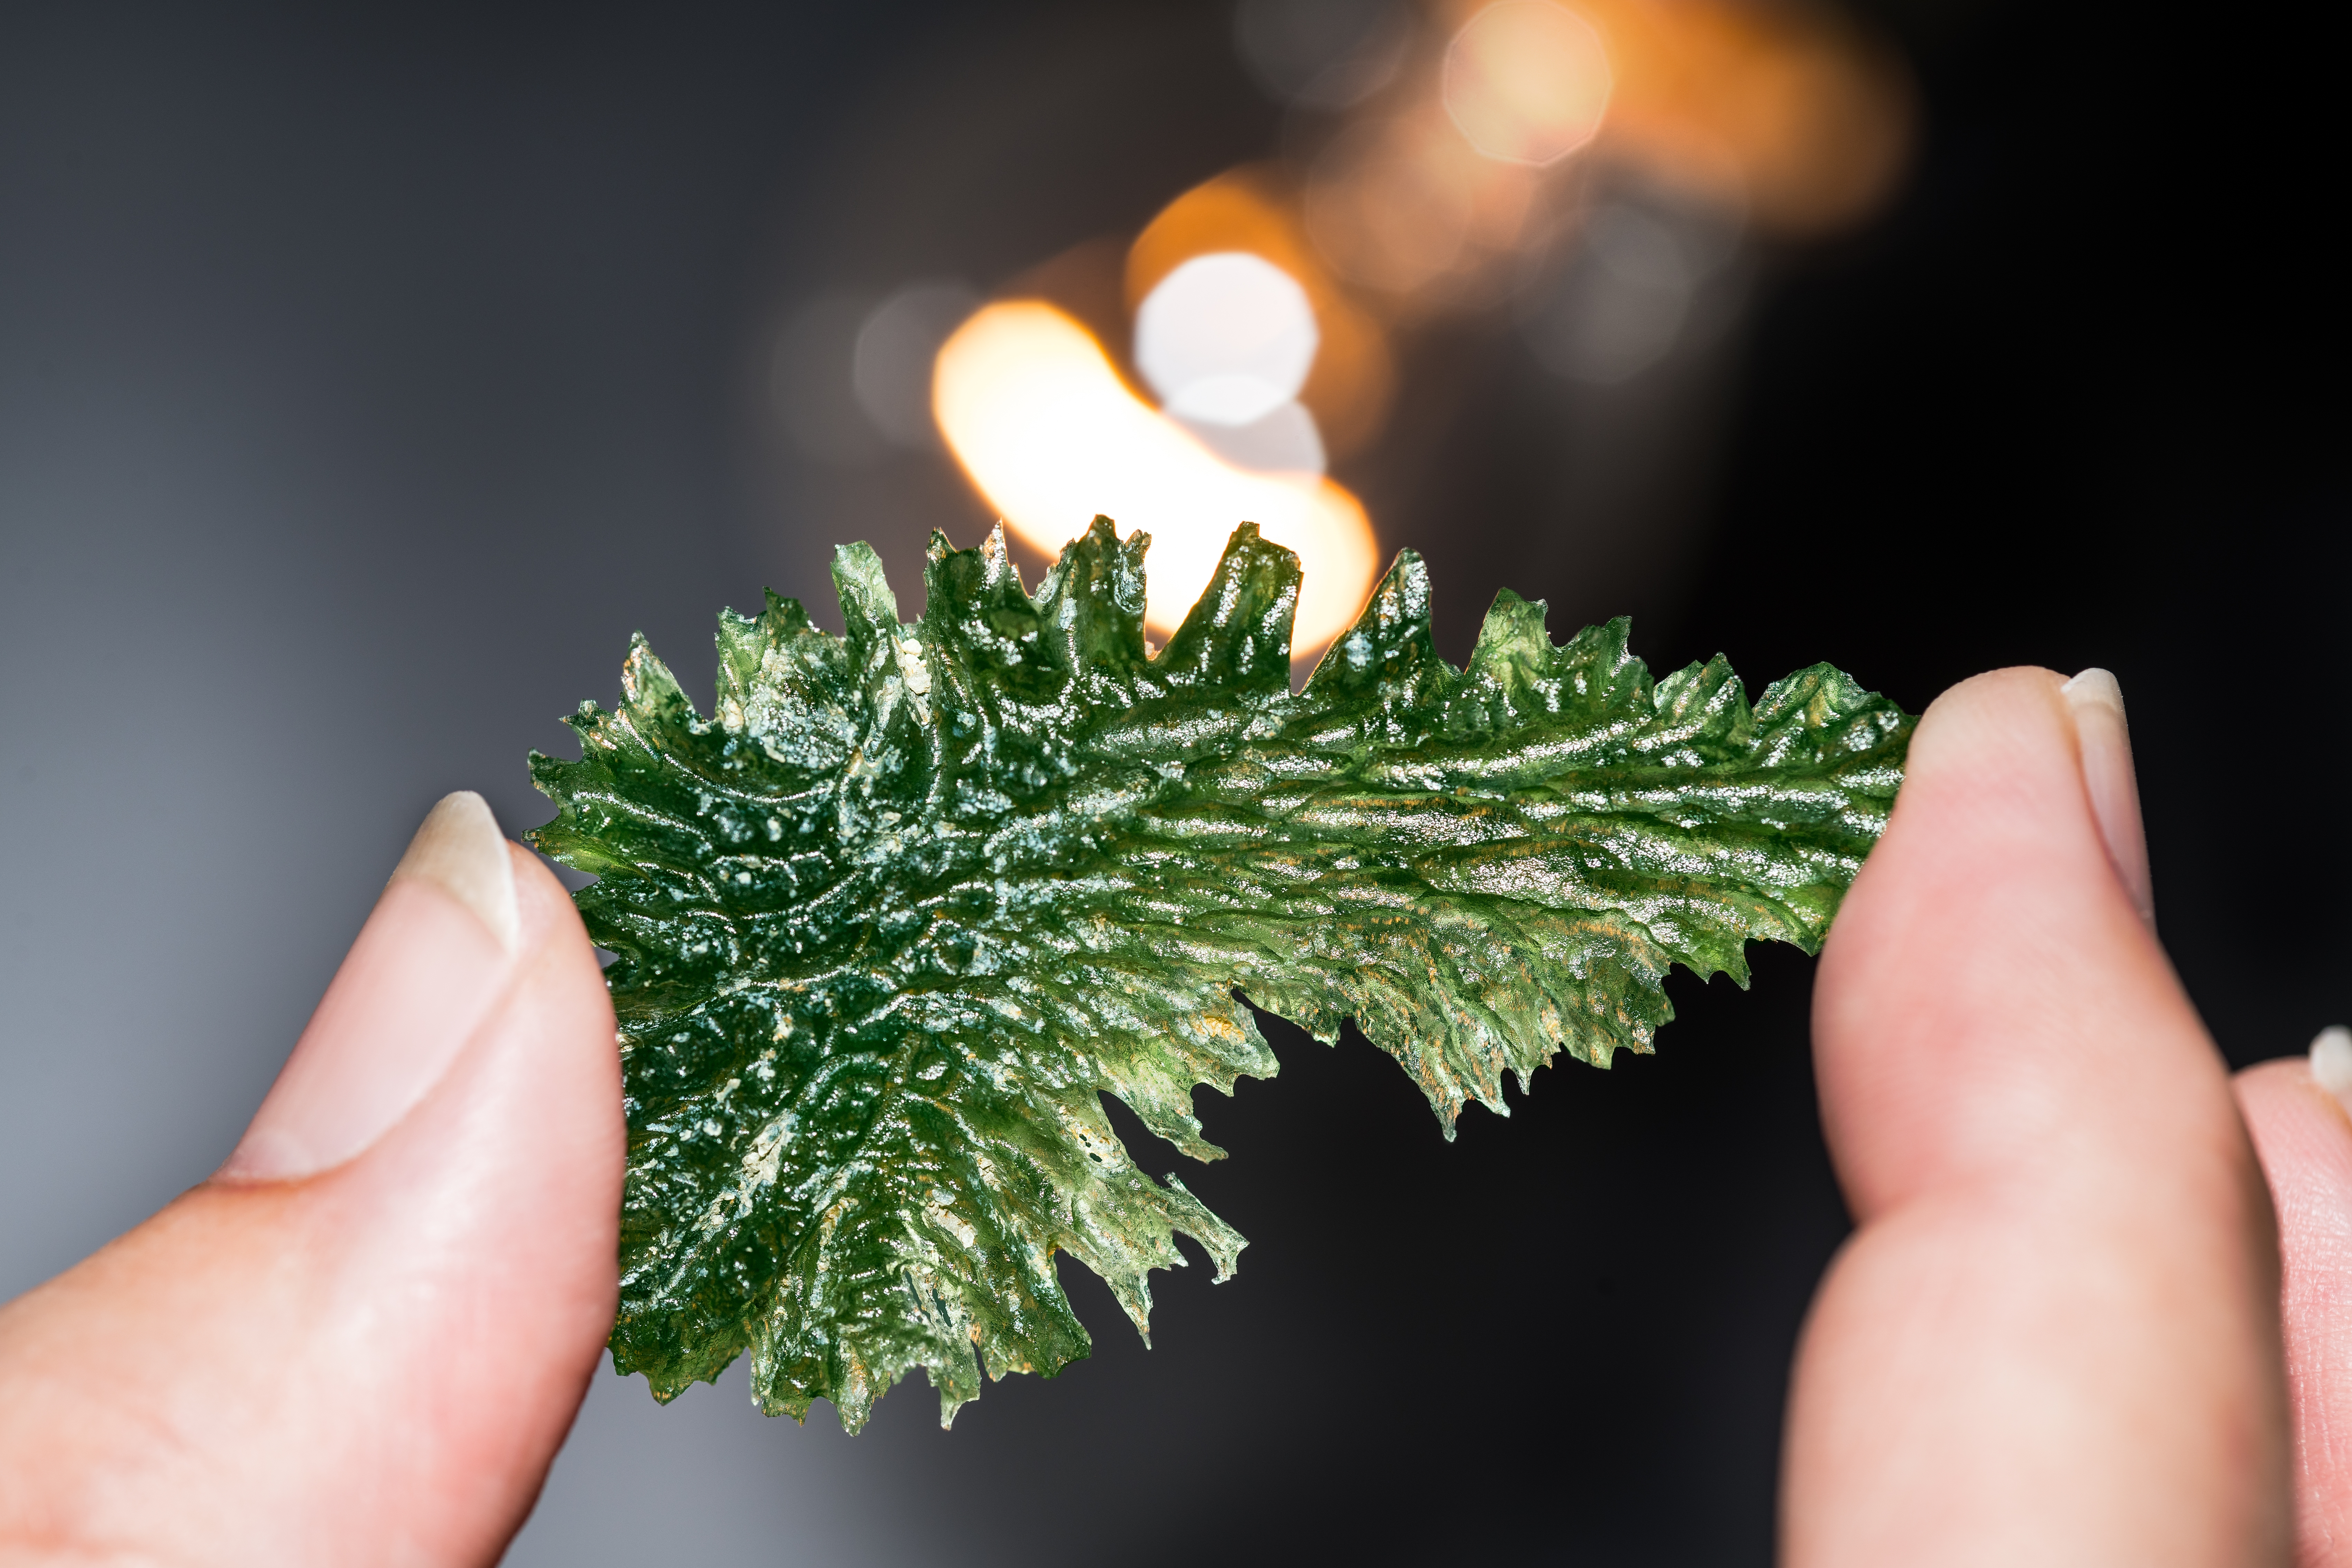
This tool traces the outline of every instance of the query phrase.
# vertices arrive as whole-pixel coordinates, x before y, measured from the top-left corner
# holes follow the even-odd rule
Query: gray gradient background
[[[627,634],[642,628],[704,694],[709,615],[773,585],[830,613],[822,570],[835,539],[874,537],[903,585],[932,523],[971,543],[984,518],[942,466],[919,458],[827,468],[789,448],[766,395],[769,346],[806,298],[944,274],[988,286],[1087,236],[1132,228],[1183,185],[1276,144],[1279,118],[1234,67],[1217,5],[690,8],[636,17],[515,8],[368,16],[126,5],[0,10],[0,1299],[61,1268],[204,1176],[235,1142],[425,806],[451,787],[480,788],[514,832],[547,816],[520,763],[583,696],[610,700]],[[2120,68],[2101,26],[2054,9],[1919,5],[1883,13],[1919,64],[1930,134],[1906,197],[1869,233],[1810,254],[1761,257],[1757,312],[1721,345],[1604,399],[1547,382],[1492,322],[1434,345],[1406,420],[1420,457],[1355,474],[1389,540],[1431,554],[1454,654],[1497,581],[1553,596],[1555,630],[1629,608],[1655,666],[1725,648],[1754,681],[1829,656],[1916,709],[1952,679],[2004,661],[2113,665],[2134,705],[2167,935],[2232,1058],[2273,1056],[2349,1012],[2340,676],[2347,534],[2336,358],[2342,306],[2318,263],[2311,179],[2270,79],[2192,141],[2159,108],[2225,40],[2156,41]],[[603,1375],[512,1562],[1084,1563],[1348,1556],[1365,1562],[1728,1563],[1768,1558],[1779,1403],[1802,1303],[1845,1225],[1814,1124],[1802,1037],[1810,965],[1768,952],[1750,994],[1681,982],[1661,1055],[1608,1075],[1547,1071],[1510,1122],[1474,1113],[1451,1148],[1384,1058],[1276,1034],[1285,1074],[1203,1111],[1234,1157],[1196,1184],[1255,1242],[1234,1283],[1171,1279],[1147,1353],[1082,1271],[1065,1275],[1099,1351],[1058,1381],[997,1384],[943,1436],[927,1390],[902,1386],[861,1438],[757,1416],[738,1373],[665,1409]],[[2205,193],[2201,222],[2178,221],[2182,183]]]

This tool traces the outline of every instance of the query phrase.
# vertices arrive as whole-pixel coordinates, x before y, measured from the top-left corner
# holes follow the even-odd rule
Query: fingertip
[[[1977,676],[1943,693],[1920,719],[1888,826],[1852,887],[1826,943],[1815,994],[1816,1056],[1825,1125],[1861,1213],[1963,1170],[1989,1172],[2040,1163],[2096,1130],[2136,1142],[2199,1127],[2199,1146],[2221,1149],[2215,1127],[2234,1127],[2220,1063],[2111,856],[2084,778],[2083,739],[2063,675],[2022,666]]]
[[[517,891],[510,858],[503,852],[508,846],[487,800],[475,791],[460,790],[443,796],[428,813],[392,874],[393,882],[410,878],[433,885],[480,920],[506,951],[514,952],[518,939]]]
[[[1908,752],[1906,780],[1953,766],[1975,766],[2039,746],[2064,748],[2071,744],[2063,689],[2066,677],[2042,667],[2019,666],[1986,672],[1958,682],[1937,696],[1922,715]]]
[[[2022,666],[1979,675],[1943,692],[1923,712],[1908,747],[1902,785],[1880,841],[1864,864],[1832,929],[1823,959],[1823,993],[1832,1002],[1842,997],[1845,972],[1880,973],[1883,948],[1950,937],[1977,903],[2011,889],[2011,868],[2037,872],[2096,865],[2085,852],[2095,839],[2082,805],[2074,733],[2056,671]]]
[[[1940,695],[1923,716],[1909,750],[1904,795],[1917,798],[1947,791],[1959,794],[1983,812],[2032,809],[2048,815],[2053,823],[2088,828],[2129,901],[2151,930],[2154,922],[2148,859],[2121,687],[2113,673],[2094,666],[2071,678],[2042,667],[2014,667],[1971,678]]]
[[[593,1043],[585,1051],[594,1082],[612,1084],[614,1104],[618,1103],[618,1062],[614,1014],[601,961],[572,895],[536,852],[510,842],[525,952],[539,971],[535,978],[541,1004],[569,1022],[556,1033]]]
[[[513,1167],[516,1176],[553,1166],[583,1179],[618,1171],[620,1090],[614,1017],[597,954],[569,892],[532,851],[509,841],[517,897],[520,946],[512,989],[479,1027],[435,1099],[425,1142],[468,1144],[459,1163],[471,1169],[487,1162]]]
[[[2063,678],[2046,668],[2021,667],[1991,671],[1963,681],[1938,696],[1922,715],[1906,753],[1904,783],[1888,829],[1889,837],[1916,828],[1910,819],[1934,816],[1938,837],[1960,828],[2040,826],[2053,816],[2052,807],[2079,798],[2079,773],[2073,721],[2063,694]]]
[[[2306,1058],[2311,1075],[2317,1084],[2340,1102],[2352,1102],[2352,1031],[2342,1026],[2332,1026],[2321,1030],[2314,1038]]]
[[[2352,1110],[2315,1071],[2312,1056],[2295,1056],[2258,1063],[2237,1073],[2231,1081],[2237,1102],[2282,1215],[2291,1210],[2308,1213],[2315,1196],[2325,1192],[2352,1202]]]
[[[2238,1071],[2233,1077],[2233,1087],[2241,1102],[2268,1107],[2284,1095],[2301,1099],[2307,1093],[2324,1102],[2329,1098],[2315,1080],[2306,1057],[2291,1057],[2259,1062]]]
[[[529,952],[551,941],[593,957],[562,886],[529,853],[503,837],[488,803],[475,791],[455,791],[439,799],[418,826],[263,1104],[215,1179],[231,1184],[300,1180],[343,1163],[375,1144],[442,1080],[463,1045],[513,984]],[[525,931],[526,889],[530,919]]]
[[[2298,1526],[2304,1563],[2336,1563],[2341,1542],[2352,1539],[2352,1461],[2340,1435],[2352,1428],[2352,1121],[2343,1101],[2315,1074],[2314,1056],[2328,1068],[2325,1032],[2310,1055],[2275,1059],[2243,1069],[2232,1079],[2238,1103],[2261,1163],[2276,1218],[2282,1283],[2277,1296],[2287,1373],[2293,1387]]]

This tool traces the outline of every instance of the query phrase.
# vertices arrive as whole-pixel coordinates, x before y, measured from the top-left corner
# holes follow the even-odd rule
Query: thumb
[[[581,1398],[613,1318],[623,1131],[613,1018],[593,952],[563,889],[534,858],[503,839],[479,795],[455,794],[428,816],[247,1133],[220,1173],[78,1267],[0,1310],[0,1551],[208,1563],[488,1563],[523,1521]]]
[[[1943,695],[1920,721],[1891,821],[1841,910],[1817,975],[1815,1050],[1824,1128],[1858,1227],[1823,1282],[1803,1336],[1792,1390],[1784,1484],[1788,1558],[1796,1564],[1990,1562],[2238,1564],[2285,1561],[2289,1531],[2284,1403],[2276,1318],[2276,1257],[2268,1204],[2219,1058],[2153,936],[2120,699],[2111,679],[2018,668],[1975,679]]]

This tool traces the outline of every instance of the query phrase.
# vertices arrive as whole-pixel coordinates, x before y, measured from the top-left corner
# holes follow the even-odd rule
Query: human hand
[[[1858,1228],[1828,1272],[1802,1336],[1789,1416],[1781,1528],[1790,1563],[2284,1564],[2292,1540],[2286,1399],[2280,1356],[2278,1254],[2269,1202],[2222,1064],[2155,940],[2129,753],[2112,678],[2017,669],[1978,678],[1949,691],[1922,718],[1892,821],[1841,909],[1817,976],[1814,1048],[1825,1131]],[[2249,1082],[2282,1150],[2325,1110],[2292,1069],[2263,1068]],[[2352,1129],[2335,1112],[2335,1165],[2321,1179],[2333,1184],[2338,1258],[2352,1186]],[[2310,1215],[2284,1205],[2289,1276],[2315,1254]]]
[[[2352,1563],[2352,1041],[2340,1027],[2324,1031],[2308,1056],[2261,1064],[2237,1076],[2239,1102],[2269,1179],[2279,1220],[2284,1260],[2284,1342],[2294,1431],[2298,1562],[2302,1568],[2342,1568]]]
[[[505,841],[478,795],[456,795],[427,817],[240,1145],[219,1173],[74,1268],[0,1309],[0,1563],[475,1563],[493,1562],[525,1517],[583,1395],[612,1321],[624,1133],[613,1018],[594,953],[564,890],[533,856]]]
[[[1820,972],[1816,1028],[1824,1122],[1861,1227],[1825,1280],[1801,1346],[1789,1430],[1783,1543],[1790,1562],[2284,1563],[2291,1517],[2271,1213],[2222,1069],[2143,919],[2147,884],[2119,710],[2074,701],[2047,671],[2008,671],[1956,688],[1924,720],[1894,822],[1845,905]],[[524,1517],[594,1365],[611,1316],[622,1134],[611,1016],[588,942],[559,886],[470,804],[438,807],[225,1172],[91,1259],[0,1312],[0,1561],[490,1562]],[[2352,1244],[2352,1126],[2300,1068],[2270,1067],[2242,1085],[2263,1149],[2286,1160],[2288,1280],[2305,1282],[2304,1423],[2352,1405],[2352,1376],[2326,1380],[2326,1272]]]

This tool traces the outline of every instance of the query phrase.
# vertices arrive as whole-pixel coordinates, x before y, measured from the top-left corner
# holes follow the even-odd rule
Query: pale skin
[[[1799,1346],[1785,1442],[1781,1557],[1790,1564],[2352,1564],[2352,1119],[2297,1059],[2230,1078],[2143,915],[2147,887],[2119,720],[2104,729],[2052,672],[2020,668],[1964,682],[1925,715],[1893,819],[1835,922],[1816,981],[1815,1051],[1824,1129],[1858,1226],[1822,1282]],[[253,1128],[224,1172],[65,1274],[0,1309],[0,1564],[462,1564],[492,1563],[528,1512],[593,1372],[612,1312],[623,1133],[612,1018],[591,946],[559,884],[530,855],[491,839],[486,812],[394,879]]]

